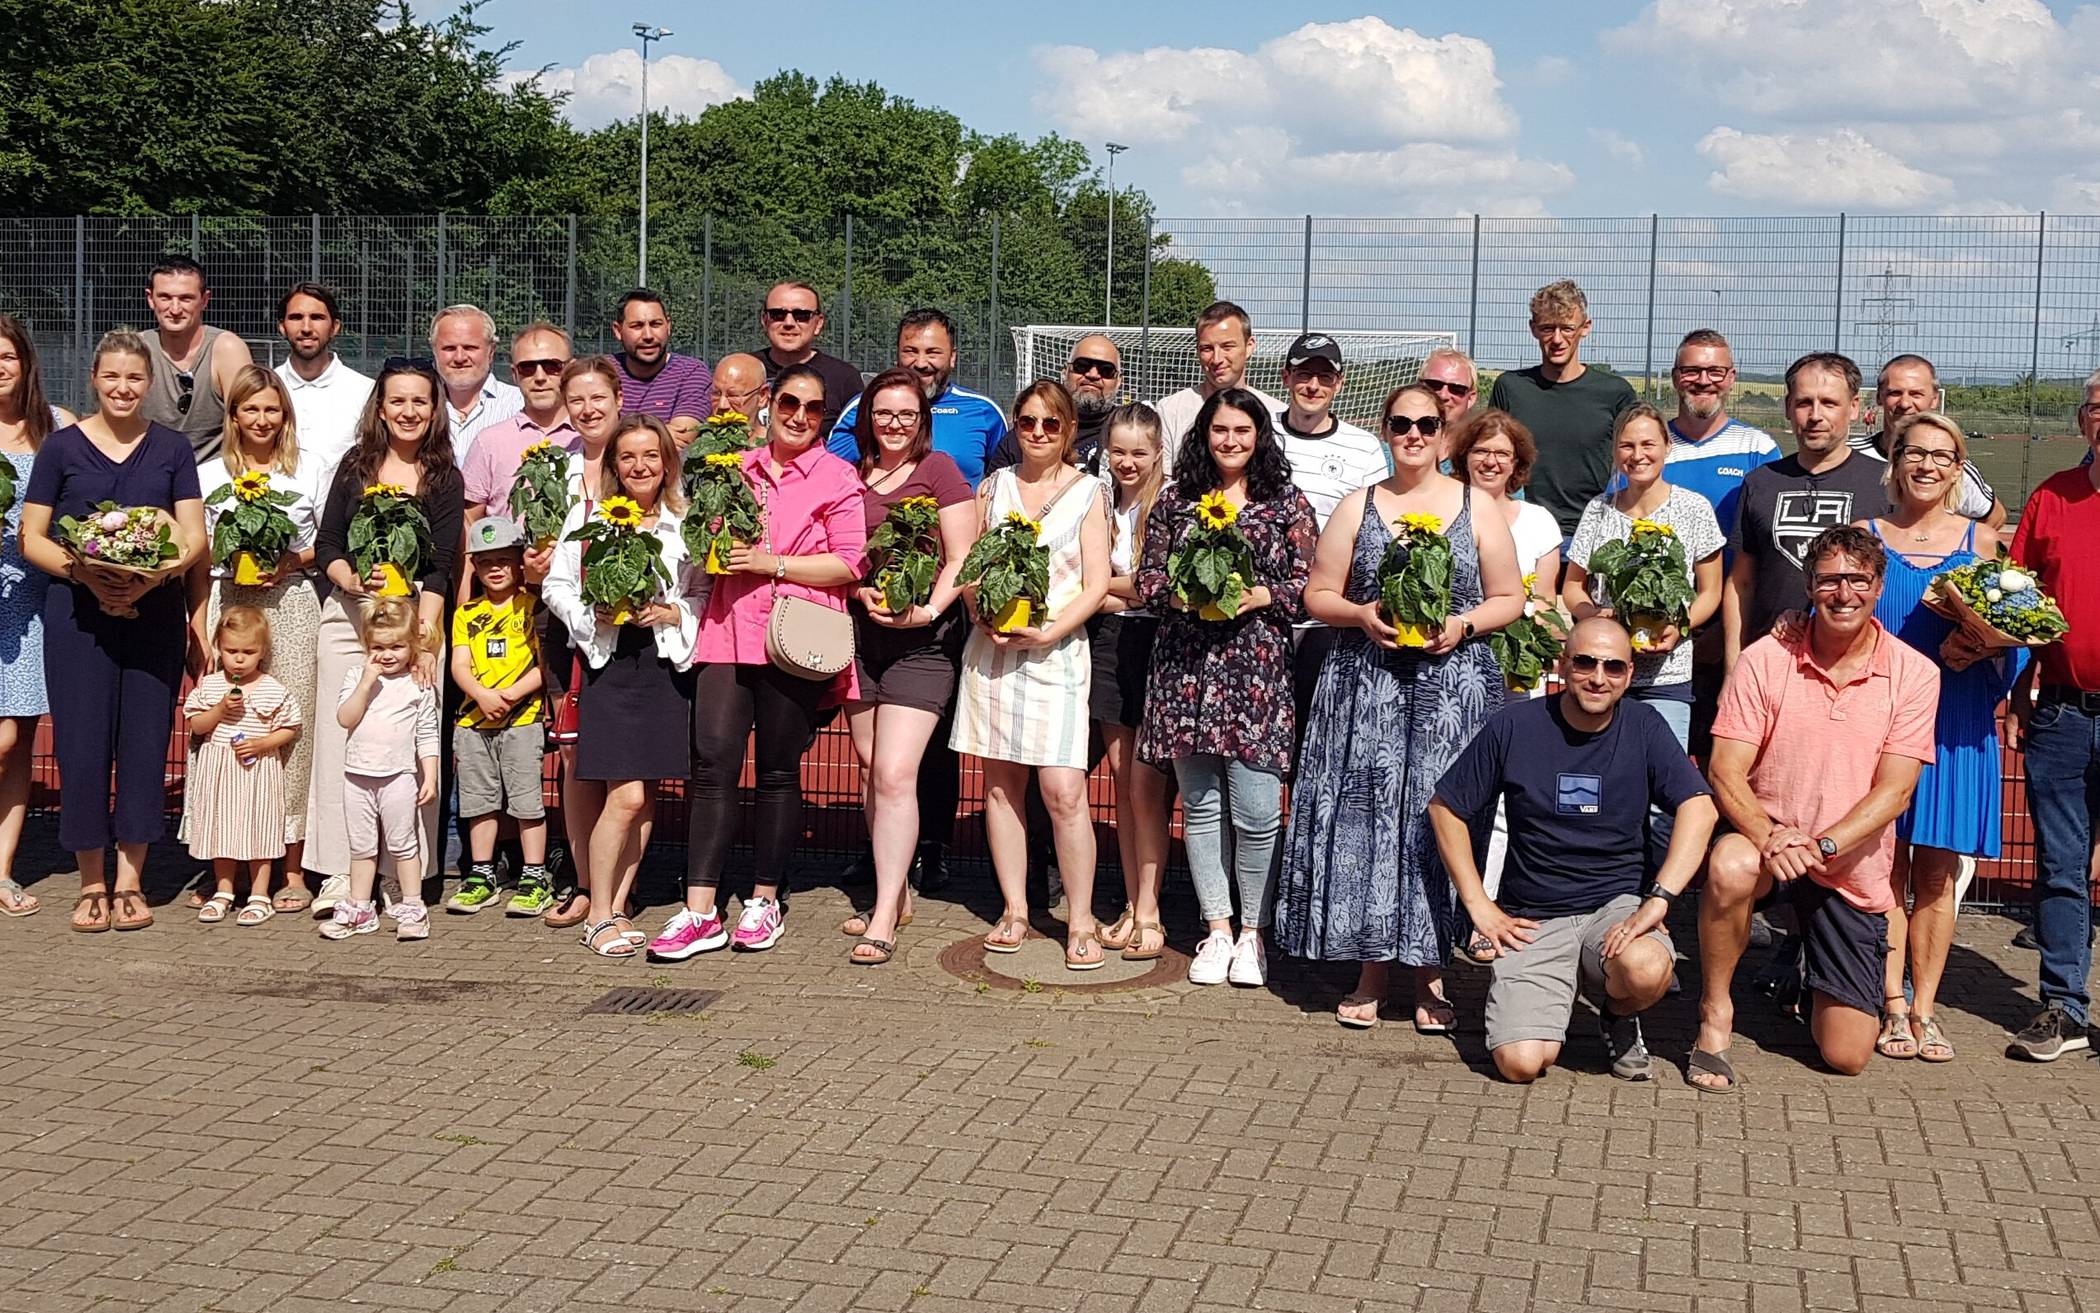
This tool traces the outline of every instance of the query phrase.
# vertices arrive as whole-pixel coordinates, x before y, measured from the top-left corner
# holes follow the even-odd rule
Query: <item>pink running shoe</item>
[[[372,902],[356,903],[346,898],[336,904],[329,919],[322,922],[319,933],[325,938],[338,941],[357,935],[377,932],[380,924],[378,910]]]
[[[785,932],[784,920],[776,899],[754,898],[744,904],[739,923],[732,937],[735,948],[742,951],[761,951],[772,948]]]
[[[646,947],[650,957],[665,961],[682,961],[698,954],[723,948],[729,943],[729,935],[718,914],[711,914],[704,918],[686,908],[680,908],[668,921],[661,932]]]

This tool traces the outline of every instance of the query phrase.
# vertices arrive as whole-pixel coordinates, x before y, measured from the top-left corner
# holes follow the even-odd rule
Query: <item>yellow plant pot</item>
[[[378,565],[384,579],[378,595],[382,597],[406,597],[411,595],[411,587],[406,577],[396,565],[390,562],[382,562]]]
[[[1652,645],[1652,636],[1659,635],[1670,622],[1670,617],[1661,613],[1632,613],[1627,618],[1631,639],[1631,646],[1637,651],[1647,651]]]
[[[1030,599],[1015,598],[995,615],[994,626],[997,632],[1010,633],[1029,626],[1033,617],[1034,605]]]
[[[233,581],[236,585],[253,587],[263,585],[268,576],[260,562],[252,553],[245,551],[238,551],[233,558]]]
[[[1208,621],[1225,621],[1233,618],[1233,613],[1229,613],[1222,609],[1216,602],[1212,601],[1199,608],[1197,612],[1199,618]]]
[[[533,550],[537,552],[545,552],[549,550],[555,545],[556,539],[555,535],[549,534],[544,534],[534,537]]]
[[[625,625],[635,616],[635,609],[629,602],[623,602],[618,604],[613,608],[611,622],[614,627],[620,627]]]
[[[730,573],[719,552],[718,545],[710,543],[704,562],[705,573],[712,575],[725,575]]]
[[[1427,626],[1404,623],[1398,623],[1394,626],[1397,632],[1397,644],[1402,647],[1425,647],[1437,631]]]

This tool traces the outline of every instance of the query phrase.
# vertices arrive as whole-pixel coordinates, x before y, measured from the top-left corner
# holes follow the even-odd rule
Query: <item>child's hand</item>
[[[506,716],[512,708],[501,691],[483,688],[471,697],[484,718],[492,720],[499,720]]]
[[[263,753],[257,740],[245,739],[233,745],[235,755],[243,767],[252,767],[262,757]]]
[[[230,687],[226,694],[222,697],[221,704],[229,715],[239,717],[244,707],[245,697],[242,687],[236,684]]]
[[[426,768],[422,772],[417,794],[417,803],[418,807],[428,805],[434,801],[437,795],[437,783],[434,770]]]

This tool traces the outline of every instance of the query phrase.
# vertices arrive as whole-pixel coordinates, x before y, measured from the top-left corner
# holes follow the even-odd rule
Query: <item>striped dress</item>
[[[243,686],[245,707],[240,720],[222,720],[207,742],[199,744],[185,788],[189,851],[194,858],[250,861],[281,857],[285,850],[285,752],[266,754],[247,767],[240,763],[233,746],[237,738],[253,739],[301,723],[299,704],[282,682],[267,674],[260,674]],[[184,702],[186,715],[207,712],[227,694],[231,683],[222,672],[205,675]]]
[[[1024,650],[998,647],[983,630],[973,628],[964,651],[951,744],[956,752],[1026,765],[1087,768],[1092,649],[1083,624],[1053,647]],[[1048,550],[1048,613],[1053,618],[1082,594],[1081,527],[1089,510],[1105,501],[1102,482],[1093,476],[1082,475],[1058,493],[1043,515],[1038,539]],[[1025,514],[1014,469],[1004,468],[989,476],[988,523],[997,524],[1011,511]]]

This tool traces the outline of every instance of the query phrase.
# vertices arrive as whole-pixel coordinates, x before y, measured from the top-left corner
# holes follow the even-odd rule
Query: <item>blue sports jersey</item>
[[[1733,538],[1743,480],[1754,468],[1783,458],[1777,442],[1766,432],[1732,418],[1719,430],[1701,442],[1681,437],[1672,420],[1668,425],[1669,445],[1663,478],[1670,484],[1687,488],[1705,498],[1713,508],[1724,537]],[[1606,490],[1607,495],[1625,487],[1624,475],[1615,474]]]
[[[998,406],[988,396],[950,384],[932,406],[933,448],[950,456],[974,488],[983,480],[988,459],[1007,432],[1007,421]],[[828,443],[828,450],[851,463],[859,458],[858,441],[853,431],[859,403],[857,396],[841,413]]]

